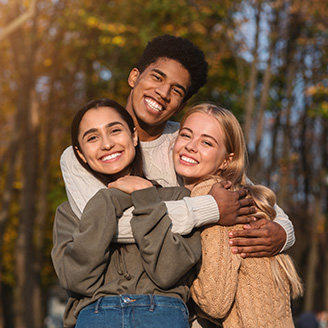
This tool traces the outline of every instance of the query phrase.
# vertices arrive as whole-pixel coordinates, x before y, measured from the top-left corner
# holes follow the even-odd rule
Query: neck
[[[151,141],[155,140],[161,136],[164,130],[166,123],[166,122],[160,125],[152,126],[148,125],[137,118],[133,110],[130,98],[130,95],[129,97],[126,105],[126,109],[129,113],[133,119],[136,128],[138,133],[139,140],[147,142],[147,141]]]
[[[159,127],[159,126],[152,127],[144,124],[136,119],[135,120],[135,125],[137,129],[140,142],[141,141],[151,141],[155,140],[161,136],[165,127],[165,125]]]
[[[183,181],[185,189],[186,188],[190,190],[191,192],[192,190],[196,184],[197,182],[189,180],[184,178]]]

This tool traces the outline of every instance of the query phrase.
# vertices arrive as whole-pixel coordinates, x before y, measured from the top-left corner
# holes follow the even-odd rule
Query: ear
[[[134,88],[136,82],[140,74],[139,70],[137,68],[133,68],[130,73],[128,79],[128,83],[131,88]]]
[[[83,162],[87,163],[87,161],[83,154],[78,148],[79,147],[75,147],[76,150],[79,156],[82,160]]]
[[[132,135],[133,143],[133,144],[135,148],[138,144],[138,133],[135,127],[134,130],[134,131]]]
[[[229,153],[231,154],[228,154],[224,161],[222,163],[219,168],[221,170],[225,170],[231,162],[234,156],[234,153]]]

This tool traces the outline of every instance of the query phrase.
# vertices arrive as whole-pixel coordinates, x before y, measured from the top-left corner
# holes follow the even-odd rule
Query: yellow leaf
[[[125,44],[125,39],[123,37],[119,36],[115,36],[112,40],[112,43],[115,45],[119,45],[117,46],[123,47]]]
[[[52,60],[51,58],[48,58],[44,60],[44,65],[45,67],[49,67],[52,66],[53,61]]]
[[[95,17],[89,17],[87,21],[87,25],[92,28],[93,28],[97,27],[99,22],[98,21]]]

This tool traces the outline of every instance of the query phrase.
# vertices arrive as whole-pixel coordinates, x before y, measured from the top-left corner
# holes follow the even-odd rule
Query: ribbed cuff
[[[280,251],[280,253],[287,250],[288,249],[292,246],[293,246],[295,242],[295,238],[294,229],[291,221],[281,218],[277,218],[273,221],[281,225],[284,230],[285,230],[286,234],[286,241],[284,245]]]
[[[212,196],[208,195],[200,196],[189,198],[184,198],[189,210],[193,212],[194,222],[194,226],[197,227],[205,225],[211,223],[217,223],[220,217],[219,210],[216,202]]]

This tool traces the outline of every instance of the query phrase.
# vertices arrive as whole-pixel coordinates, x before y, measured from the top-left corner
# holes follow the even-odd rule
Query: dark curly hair
[[[137,67],[141,74],[149,65],[155,62],[160,58],[166,58],[175,60],[181,64],[189,73],[191,78],[191,83],[183,100],[186,101],[194,95],[199,89],[205,85],[207,81],[208,63],[206,62],[204,53],[190,41],[184,38],[166,34],[152,39],[147,45],[137,66]]]

